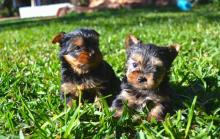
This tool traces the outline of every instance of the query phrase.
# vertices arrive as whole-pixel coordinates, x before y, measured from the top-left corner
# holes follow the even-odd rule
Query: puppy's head
[[[178,45],[173,45],[166,47],[159,47],[153,44],[144,44],[139,40],[135,37],[130,35],[126,40],[126,48],[127,56],[126,73],[127,81],[135,87],[141,89],[156,89],[161,83],[168,72],[174,59],[175,59],[178,53],[180,46]]]
[[[79,74],[83,74],[87,73],[97,67],[102,60],[102,55],[99,49],[99,35],[95,30],[89,29],[79,29],[72,32],[68,33],[61,32],[61,33],[54,37],[52,43],[59,43],[59,44],[61,48],[60,52],[60,56],[61,60],[65,60],[73,70]]]

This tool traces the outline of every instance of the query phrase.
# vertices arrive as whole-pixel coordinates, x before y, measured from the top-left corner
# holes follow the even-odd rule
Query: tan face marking
[[[152,65],[160,67],[163,67],[163,60],[162,62],[159,58],[153,57],[152,56],[151,61]]]
[[[138,82],[137,83],[137,79],[140,75],[140,72],[138,71],[134,71],[127,74],[127,79],[129,83],[133,84],[137,84]]]
[[[90,56],[89,57],[89,52],[83,51],[85,52],[81,52],[77,58],[77,62],[78,60],[80,64],[89,64],[91,61],[92,60]]]
[[[102,57],[101,52],[98,51],[94,57],[90,57],[89,54],[89,52],[84,51],[82,52],[81,52],[77,58],[75,58],[70,55],[65,55],[63,56],[66,61],[68,62],[72,69],[78,73],[79,74],[83,74],[87,73],[92,69],[93,69],[102,61]]]
[[[132,60],[140,64],[144,63],[143,62],[144,58],[142,55],[138,54],[133,54],[131,57]]]
[[[81,64],[78,60],[77,62],[77,59],[69,55],[65,55],[63,56],[64,58],[69,64],[73,70],[80,74],[83,74],[84,72],[80,67]]]
[[[161,74],[157,76],[157,79],[154,79],[153,76],[154,76],[153,73],[150,73],[146,75],[145,78],[147,79],[147,83],[143,85],[146,87],[144,88],[150,89],[154,89],[158,87],[162,81],[164,77],[164,73]]]
[[[145,77],[147,80],[147,81],[144,85],[145,88],[149,89],[153,89],[157,87],[153,78],[153,74],[151,73],[149,73],[145,75]]]
[[[76,39],[75,37],[72,41],[72,44],[75,46],[83,47],[85,44],[83,43],[85,43],[83,38],[82,37],[78,37]]]

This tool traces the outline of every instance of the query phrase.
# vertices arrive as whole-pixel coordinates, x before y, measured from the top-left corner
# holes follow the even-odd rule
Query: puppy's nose
[[[139,83],[142,83],[147,81],[148,80],[144,77],[140,76],[141,77],[137,77],[139,78],[137,79]]]

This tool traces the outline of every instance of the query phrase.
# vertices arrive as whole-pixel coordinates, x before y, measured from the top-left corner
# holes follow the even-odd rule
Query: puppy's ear
[[[60,43],[63,38],[64,38],[65,32],[61,32],[53,38],[52,42],[53,44]]]
[[[175,51],[177,52],[175,53],[178,53],[181,47],[179,44],[173,44],[169,46],[170,48],[171,49]]]
[[[129,48],[142,42],[134,36],[132,35],[128,35],[125,41],[125,47],[128,48]]]
[[[169,52],[172,59],[174,60],[178,54],[180,50],[181,46],[178,44],[171,44],[173,45],[168,46]]]
[[[91,30],[94,35],[95,38],[98,39],[100,35],[97,31],[93,30]]]

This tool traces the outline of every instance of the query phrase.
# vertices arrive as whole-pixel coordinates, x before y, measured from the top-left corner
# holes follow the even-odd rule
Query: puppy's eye
[[[133,67],[135,68],[139,65],[137,63],[132,63]]]
[[[159,67],[156,67],[154,70],[154,72],[161,73],[162,71],[163,70]]]
[[[75,46],[75,50],[79,50],[81,47],[79,46]]]

